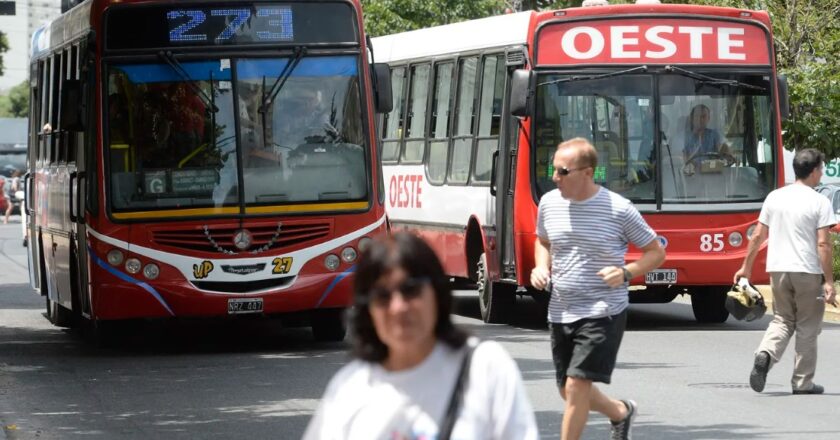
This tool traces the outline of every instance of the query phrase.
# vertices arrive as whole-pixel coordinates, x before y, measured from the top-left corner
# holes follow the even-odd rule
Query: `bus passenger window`
[[[402,137],[405,123],[404,114],[405,93],[404,89],[405,79],[405,67],[397,67],[392,70],[391,75],[394,107],[390,113],[384,115],[383,131],[383,145],[382,160],[386,162],[392,162],[398,159],[400,141]]]
[[[431,69],[429,63],[411,67],[410,90],[408,105],[409,112],[406,118],[405,148],[402,155],[402,162],[418,162],[423,159],[425,140],[425,132],[426,110],[430,72]]]
[[[431,120],[430,126],[428,167],[429,181],[435,183],[442,183],[444,179],[448,155],[449,114],[451,97],[453,63],[442,63],[435,66],[435,78]]]
[[[455,124],[452,145],[452,155],[451,168],[448,173],[450,182],[466,183],[469,176],[473,139],[473,122],[475,118],[475,90],[477,65],[478,61],[477,56],[460,60],[459,67],[457,92],[458,98],[455,116]]]
[[[479,120],[478,129],[478,137],[475,168],[473,182],[489,182],[491,171],[493,153],[498,149],[501,120],[501,109],[505,80],[505,64],[501,56],[485,57],[482,73],[481,95],[478,116]]]

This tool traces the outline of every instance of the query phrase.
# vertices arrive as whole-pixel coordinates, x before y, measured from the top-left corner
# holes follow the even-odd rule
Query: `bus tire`
[[[46,306],[46,312],[48,320],[54,325],[58,327],[70,328],[74,326],[74,315],[72,311],[62,306],[56,302],[50,300],[48,296],[45,298]]]
[[[344,340],[346,333],[346,326],[343,317],[344,309],[325,309],[313,311],[311,317],[311,324],[313,335],[316,341],[327,342],[336,342]]]
[[[708,287],[694,289],[691,295],[692,310],[697,321],[703,323],[722,323],[727,320],[729,313],[725,307],[725,301],[727,292],[730,288],[727,286],[712,286]]]
[[[504,283],[489,281],[489,273],[487,269],[486,254],[482,253],[479,259],[477,270],[477,287],[479,298],[480,313],[483,321],[487,323],[507,323],[511,317],[516,301],[515,286]]]

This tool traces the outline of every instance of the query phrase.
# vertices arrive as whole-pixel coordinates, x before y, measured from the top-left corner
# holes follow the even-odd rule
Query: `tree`
[[[4,71],[3,60],[3,53],[9,50],[9,45],[8,40],[5,34],[0,30],[0,75],[3,75]]]
[[[28,82],[26,80],[10,89],[8,94],[4,96],[0,96],[0,117],[14,117],[23,118],[28,116],[29,106],[29,93]]]
[[[371,37],[457,22],[472,19],[485,17],[496,14],[502,11],[504,7],[504,0],[475,0],[471,1],[455,0],[362,0],[364,18],[366,31]]]

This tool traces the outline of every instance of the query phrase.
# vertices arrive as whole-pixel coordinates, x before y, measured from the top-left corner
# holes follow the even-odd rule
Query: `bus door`
[[[41,93],[43,86],[38,83],[43,74],[43,60],[32,65],[30,79],[30,101],[31,105],[29,125],[29,133],[27,155],[27,172],[24,178],[25,194],[23,209],[27,215],[21,217],[26,219],[27,237],[27,252],[30,286],[36,290],[40,290],[41,279],[40,275],[42,268],[37,226],[36,205],[33,195],[35,187],[35,177],[37,170],[39,153],[42,149],[39,133],[41,129]]]
[[[499,67],[496,89],[498,89],[499,113],[494,115],[498,120],[500,134],[497,153],[493,157],[493,173],[491,185],[491,193],[494,197],[495,209],[495,221],[497,236],[497,255],[499,259],[499,279],[516,279],[514,236],[513,224],[515,173],[516,165],[517,143],[519,136],[519,124],[517,118],[510,115],[509,107],[510,83],[510,75],[517,68],[522,67],[525,63],[525,53],[523,47],[515,47],[506,49],[505,57],[501,59],[504,65]]]

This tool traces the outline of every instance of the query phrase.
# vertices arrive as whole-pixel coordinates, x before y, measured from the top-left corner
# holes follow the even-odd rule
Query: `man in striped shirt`
[[[550,287],[551,294],[548,317],[551,329],[552,352],[560,395],[566,402],[561,435],[563,440],[580,439],[591,409],[603,414],[612,421],[612,438],[629,438],[631,423],[636,411],[634,401],[612,399],[600,392],[593,382],[609,383],[626,322],[626,309],[629,303],[627,285],[630,279],[656,268],[664,261],[665,253],[652,230],[629,200],[596,184],[593,179],[598,157],[594,146],[582,137],[560,143],[553,159],[555,190],[545,193],[539,204],[535,250],[535,266],[531,275],[532,286],[541,289]],[[629,242],[642,249],[642,257],[637,261],[624,265]]]

